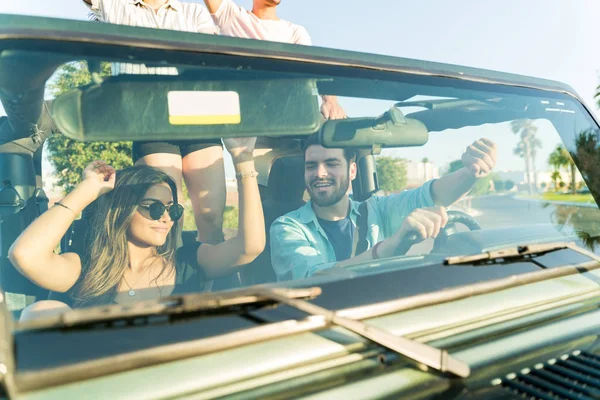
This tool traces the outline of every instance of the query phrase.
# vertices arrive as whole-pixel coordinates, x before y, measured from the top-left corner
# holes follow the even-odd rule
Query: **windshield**
[[[460,274],[439,268],[446,258],[530,244],[572,241],[595,251],[600,225],[600,212],[593,196],[600,194],[598,176],[598,127],[576,97],[556,91],[421,74],[397,73],[277,60],[106,46],[82,46],[79,52],[56,47],[42,52],[15,48],[0,52],[0,96],[8,118],[1,119],[3,132],[17,140],[30,140],[31,148],[3,153],[13,169],[0,195],[14,198],[15,208],[44,211],[34,224],[35,212],[5,214],[4,248],[12,247],[3,277],[9,307],[19,319],[24,309],[44,299],[62,312],[75,308],[132,303],[189,293],[215,292],[263,284],[282,286],[322,286],[367,276],[388,281],[393,287],[405,282],[393,295],[407,296],[534,271],[540,267],[525,262],[492,271],[472,270]],[[323,293],[335,308],[345,308],[386,299],[383,292],[357,288],[351,293]],[[547,268],[572,263],[579,258],[569,248],[544,256]]]

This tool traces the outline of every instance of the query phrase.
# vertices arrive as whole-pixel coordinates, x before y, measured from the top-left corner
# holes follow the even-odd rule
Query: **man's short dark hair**
[[[321,145],[320,140],[319,142],[318,134],[313,134],[304,141],[303,148],[304,156],[308,147],[314,145]],[[349,148],[343,148],[344,156],[348,163],[348,166],[352,162],[356,162],[356,150]]]

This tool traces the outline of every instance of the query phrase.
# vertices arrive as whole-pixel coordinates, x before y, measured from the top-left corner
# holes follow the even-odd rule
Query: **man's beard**
[[[333,179],[315,179],[306,187],[311,197],[313,203],[320,207],[327,207],[336,204],[342,200],[349,190],[349,174],[344,178],[342,180],[341,185],[336,185],[337,181]],[[325,182],[330,183],[332,188],[334,189],[332,193],[318,192],[313,186],[318,182]]]

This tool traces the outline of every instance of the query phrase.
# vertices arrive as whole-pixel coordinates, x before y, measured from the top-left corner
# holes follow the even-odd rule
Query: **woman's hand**
[[[116,178],[116,170],[105,162],[101,161],[94,161],[85,168],[82,175],[83,179],[82,185],[83,183],[88,189],[93,188],[97,198],[113,190],[115,186]]]
[[[80,256],[74,253],[55,254],[55,250],[76,217],[91,203],[99,197],[114,189],[116,180],[116,170],[102,161],[94,161],[84,169],[82,182],[58,203],[60,207],[53,207],[34,220],[12,245],[9,251],[9,257],[12,263],[23,275],[42,288],[58,292],[65,292],[74,286],[81,274],[81,261]]]
[[[253,153],[256,143],[257,137],[249,137],[247,138],[231,138],[223,139],[225,146],[231,155],[234,163],[246,161],[253,158]]]
[[[223,139],[225,146],[232,156],[238,181],[238,198],[239,210],[237,235],[219,244],[211,246],[203,244],[199,247],[197,255],[199,264],[207,276],[211,279],[218,277],[225,276],[238,271],[243,266],[247,265],[259,256],[264,249],[266,240],[264,218],[257,178],[254,162],[253,152],[256,142],[256,137],[249,138],[239,138]]]

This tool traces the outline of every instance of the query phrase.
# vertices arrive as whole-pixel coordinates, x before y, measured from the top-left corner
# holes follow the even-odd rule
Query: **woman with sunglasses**
[[[62,312],[68,307],[83,307],[101,304],[126,303],[168,296],[172,294],[203,291],[205,283],[209,280],[236,272],[240,267],[253,261],[265,247],[265,228],[252,152],[257,138],[225,139],[224,143],[232,156],[238,181],[239,209],[239,227],[237,236],[216,245],[195,243],[192,248],[186,245],[177,249],[178,221],[183,215],[183,207],[178,203],[176,183],[164,172],[149,166],[134,166],[118,172],[104,162],[95,161],[85,169],[82,182],[63,199],[33,222],[14,243],[9,252],[9,257],[14,266],[31,281],[50,291],[65,293],[64,301],[48,300],[37,302],[23,311],[22,319],[30,319],[42,313]],[[54,250],[76,217],[92,202],[98,203],[91,219],[90,229],[85,254],[68,253],[56,254]]]

